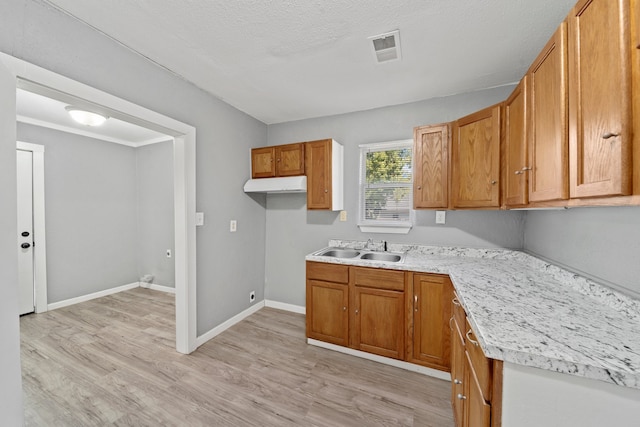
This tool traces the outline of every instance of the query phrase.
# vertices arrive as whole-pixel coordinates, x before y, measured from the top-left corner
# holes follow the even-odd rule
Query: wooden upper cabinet
[[[301,175],[305,175],[304,158],[304,142],[284,145],[268,147],[255,148],[251,150],[252,178],[257,178],[280,177]]]
[[[501,109],[499,104],[482,110],[460,119],[455,122],[453,136],[452,161],[452,207],[459,208],[499,207],[500,201],[500,121]]]
[[[255,148],[251,150],[251,162],[252,178],[267,178],[276,176],[275,147],[263,147],[259,148]]]
[[[526,75],[505,102],[504,109],[504,154],[505,158],[504,183],[504,199],[506,207],[517,207],[526,205],[528,201],[527,181],[529,168],[528,163],[526,133],[527,135],[527,77]]]
[[[631,136],[631,83],[629,8],[629,0],[580,0],[569,15],[569,110],[570,198],[627,195],[632,193]]]
[[[305,161],[307,180],[307,209],[312,210],[339,210],[343,209],[343,147],[335,141],[331,139],[305,142]]]
[[[415,127],[414,132],[414,189],[413,193],[414,203],[414,208],[448,208],[448,188],[449,178],[448,174],[449,130],[449,123],[429,126]]]
[[[528,161],[529,201],[534,202],[569,199],[568,172],[568,136],[567,125],[568,121],[567,84],[567,24],[563,22],[538,56],[528,71],[528,112],[529,116],[528,137],[529,157]]]
[[[636,30],[634,43],[637,49],[640,49],[640,1],[636,0],[634,0],[635,4],[635,28]]]
[[[429,274],[414,274],[412,285],[413,295],[411,308],[413,329],[412,351],[408,356],[408,361],[424,365],[439,370],[449,371],[451,367],[451,332],[450,328],[452,291],[452,286],[448,277]]]
[[[282,145],[275,147],[276,165],[276,176],[284,177],[285,176],[291,176],[304,175],[305,171],[304,162],[305,158],[304,153],[304,143],[296,143],[292,144]]]

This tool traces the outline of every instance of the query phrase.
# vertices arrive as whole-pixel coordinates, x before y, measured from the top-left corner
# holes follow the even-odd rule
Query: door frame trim
[[[173,163],[174,179],[175,276],[176,298],[176,350],[187,355],[196,349],[196,238],[195,217],[196,195],[196,128],[187,124],[128,101],[4,53],[0,52],[0,60],[16,78],[16,86],[34,88],[53,91],[59,95],[69,95],[83,99],[105,108],[112,117],[122,118],[136,124],[164,133],[174,138],[174,158]]]
[[[47,288],[46,255],[45,208],[44,167],[44,155],[45,147],[42,145],[16,141],[16,150],[28,151],[32,153],[33,203],[33,234],[35,239],[33,249],[34,262],[33,266],[34,270],[34,285],[35,301],[34,308],[36,313],[42,313],[48,311]]]

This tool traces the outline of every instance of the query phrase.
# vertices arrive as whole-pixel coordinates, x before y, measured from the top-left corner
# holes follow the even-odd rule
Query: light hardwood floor
[[[453,426],[448,382],[308,345],[305,341],[304,316],[267,308],[261,310],[208,342],[191,355],[181,355],[174,351],[174,314],[173,295],[139,288],[42,314],[25,316],[21,320],[23,388],[26,426],[401,426]]]

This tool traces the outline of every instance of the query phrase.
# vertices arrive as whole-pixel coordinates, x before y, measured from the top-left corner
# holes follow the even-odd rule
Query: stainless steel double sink
[[[399,263],[404,261],[405,253],[384,252],[374,251],[363,249],[353,249],[329,247],[311,254],[315,256],[324,256],[328,257],[365,260],[374,261],[382,261],[386,262]]]

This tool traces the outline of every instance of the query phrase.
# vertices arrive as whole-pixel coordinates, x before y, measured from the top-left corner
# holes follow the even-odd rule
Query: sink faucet
[[[373,239],[371,238],[369,238],[365,244],[364,247],[364,249],[370,249],[370,247],[373,243]]]

